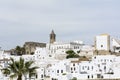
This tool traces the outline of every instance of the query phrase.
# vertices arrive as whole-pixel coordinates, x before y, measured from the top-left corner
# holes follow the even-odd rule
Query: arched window
[[[90,78],[88,74],[88,80]]]

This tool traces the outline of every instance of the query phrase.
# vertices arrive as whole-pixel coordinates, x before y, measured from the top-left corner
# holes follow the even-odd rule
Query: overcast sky
[[[103,33],[108,33],[113,37],[119,37],[120,27],[120,0],[0,0],[0,46],[4,49],[9,49],[13,48],[17,45],[23,45],[25,41],[45,42],[45,43],[49,42],[49,34],[53,28],[57,36],[57,41],[63,41],[67,42],[68,41],[81,40],[85,42],[87,44],[93,44],[95,36],[100,34]]]

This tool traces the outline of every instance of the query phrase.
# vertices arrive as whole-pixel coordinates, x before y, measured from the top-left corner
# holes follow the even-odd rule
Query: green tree
[[[20,58],[19,61],[14,61],[13,57],[12,59],[11,57],[11,63],[9,63],[7,68],[2,69],[3,74],[11,76],[9,77],[12,78],[17,78],[17,80],[22,80],[22,76],[25,75],[27,75],[28,73],[29,77],[30,79],[32,75],[33,76],[35,73],[36,75],[36,69],[39,67],[33,66],[32,66],[34,62],[32,61],[27,61],[25,62],[23,58]]]
[[[15,51],[17,55],[20,55],[25,54],[25,48],[24,47],[16,46]]]
[[[17,54],[17,55],[21,55],[22,54],[21,51],[21,47],[20,46],[16,46],[15,51]]]
[[[69,58],[77,58],[81,57],[72,50],[67,50],[69,51],[66,51],[67,57],[66,55],[67,60]]]
[[[25,54],[25,48],[23,47],[21,47],[21,53],[24,54]]]

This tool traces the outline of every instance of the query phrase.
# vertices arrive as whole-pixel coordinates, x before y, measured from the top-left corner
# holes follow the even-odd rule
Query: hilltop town
[[[25,44],[21,47],[22,46],[17,46],[16,48],[9,50],[0,50],[0,70],[1,68],[0,75],[0,80],[10,80],[10,76],[9,75],[5,75],[2,73],[2,69],[7,67],[10,62],[10,58],[12,58],[16,61],[22,58],[26,61],[34,61],[34,65],[39,67],[37,70],[37,74],[31,77],[28,76],[30,75],[26,75],[22,77],[22,80],[93,80],[91,79],[95,80],[99,79],[104,80],[102,79],[111,80],[119,80],[120,78],[120,40],[116,38],[113,37],[115,36],[111,36],[108,34],[102,34],[95,36],[94,43],[93,45],[87,45],[87,44],[83,42],[85,41],[77,40],[69,42],[57,42],[56,39],[56,35],[54,31],[52,29],[52,32],[50,34],[50,39],[49,43],[33,42],[25,42]],[[16,80],[16,78],[11,79],[14,80]]]

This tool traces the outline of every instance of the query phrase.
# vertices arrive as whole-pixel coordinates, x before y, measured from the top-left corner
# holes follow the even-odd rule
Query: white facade
[[[114,52],[119,53],[120,53],[120,40],[113,38],[112,41],[112,45]]]
[[[59,61],[61,62],[54,64],[56,65],[52,65],[49,69],[50,72],[51,70],[51,78],[60,80],[59,76],[66,77],[64,76],[67,75],[66,76],[71,75],[71,77],[68,77],[72,79],[74,77],[75,77],[80,80],[83,79],[118,79],[120,78],[119,74],[120,72],[117,70],[120,70],[120,57],[119,57],[112,55],[101,55],[99,56],[94,56],[91,61],[82,61],[82,62],[78,60],[75,61],[75,60],[71,62],[71,60],[67,62],[64,59],[64,63],[63,61]],[[65,75],[63,75],[64,74],[59,71],[63,70],[65,71],[63,72],[67,73]],[[59,70],[58,72],[56,71]],[[70,79],[65,79],[68,80]],[[67,70],[66,68],[67,66]]]
[[[95,49],[93,46],[85,45],[83,45],[79,54],[81,56],[92,57]]]
[[[35,61],[34,65],[38,66],[40,68],[38,69],[37,70],[37,74],[34,78],[34,80],[39,80],[46,79],[46,77],[50,77],[49,78],[48,80],[56,79],[59,80],[69,80],[75,77],[80,80],[83,79],[96,79],[100,78],[107,79],[118,79],[120,78],[119,73],[120,75],[120,58],[119,56],[111,55],[99,55],[93,56],[91,60],[84,61],[80,61],[78,58],[66,59],[62,60],[58,60],[51,58],[47,57],[49,58],[42,58],[48,55],[47,54],[46,49],[41,49],[39,48],[35,51],[37,52],[33,55],[25,55],[21,56],[22,57],[26,60],[24,61],[31,60]],[[12,57],[16,60],[18,60],[20,57],[20,56],[9,56],[8,54],[7,58],[10,59],[8,58]],[[0,77],[1,79],[6,78],[6,79],[4,80],[8,80],[7,78],[9,78],[2,75]],[[29,80],[29,77],[26,76],[26,77],[23,76],[23,79],[27,79]],[[3,63],[0,64],[7,64],[3,62]],[[2,67],[4,67],[3,65]]]
[[[69,50],[76,50],[74,51],[80,50],[83,44],[83,42],[81,41],[72,41],[74,42],[67,43],[59,42],[55,42],[52,44],[47,44],[47,48],[50,50],[50,54],[66,54],[66,51]]]
[[[100,34],[102,35],[96,36],[95,41],[95,46],[96,50],[102,50],[109,51],[110,49],[110,36],[107,34]]]
[[[46,48],[50,51],[48,52],[51,57],[58,59],[62,59],[62,60],[66,58],[66,51],[71,50],[72,50],[77,53],[79,52],[77,51],[80,51],[83,45],[83,42],[81,41],[75,41],[67,43],[59,42],[55,42],[51,44],[47,44],[47,47]]]

